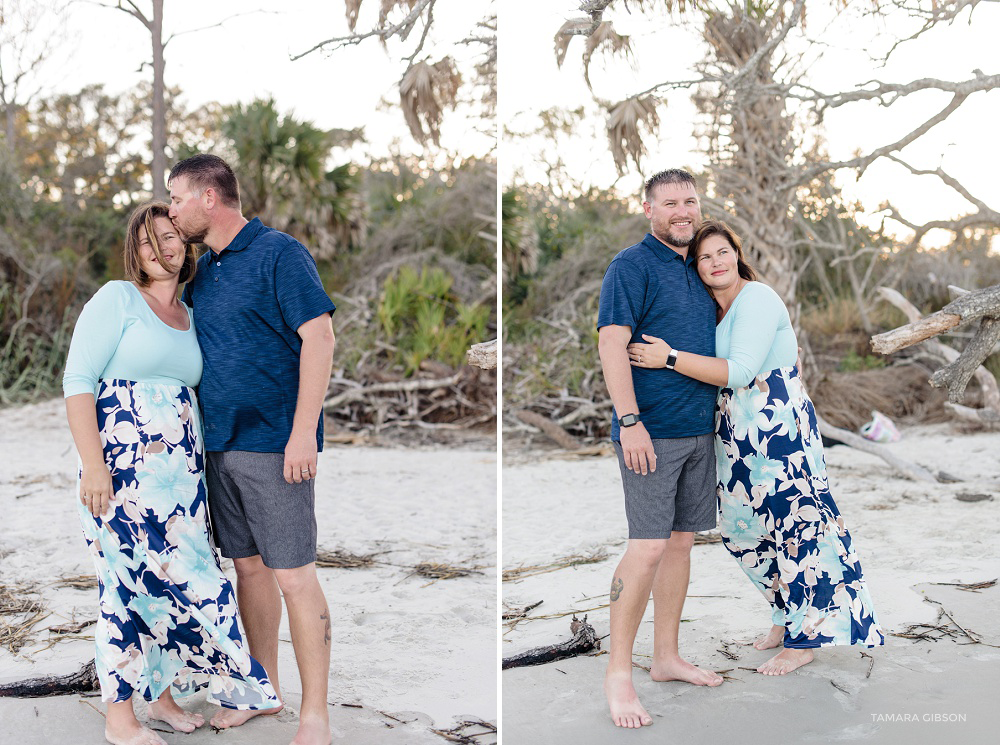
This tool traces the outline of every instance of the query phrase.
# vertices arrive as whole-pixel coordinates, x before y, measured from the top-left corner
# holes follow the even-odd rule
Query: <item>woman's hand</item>
[[[81,502],[95,518],[104,514],[108,509],[113,493],[112,478],[109,470],[104,462],[91,466],[84,466],[82,470],[80,493]]]
[[[672,348],[663,339],[643,334],[642,338],[650,343],[632,343],[627,346],[631,366],[647,368],[665,368],[667,357]]]

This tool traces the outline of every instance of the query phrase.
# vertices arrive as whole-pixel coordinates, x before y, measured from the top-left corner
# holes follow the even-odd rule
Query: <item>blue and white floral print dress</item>
[[[785,306],[773,290],[754,281],[744,287],[717,328],[716,355],[729,361],[729,384],[720,391],[716,413],[716,445],[721,532],[726,547],[771,606],[773,624],[785,626],[785,648],[810,648],[831,645],[879,646],[885,643],[853,541],[831,495],[816,414],[794,364],[798,349]]]
[[[268,709],[280,704],[262,666],[249,655],[240,633],[235,591],[221,569],[209,535],[200,413],[193,388],[201,377],[201,356],[192,322],[185,332],[167,326],[153,313],[135,286],[128,282],[110,282],[86,304],[75,329],[64,378],[64,395],[95,394],[98,426],[115,493],[107,513],[96,518],[77,500],[86,541],[96,568],[100,590],[100,614],[96,630],[96,666],[104,702],[126,701],[136,692],[151,702],[172,686],[176,696],[207,686],[210,700],[232,709]]]

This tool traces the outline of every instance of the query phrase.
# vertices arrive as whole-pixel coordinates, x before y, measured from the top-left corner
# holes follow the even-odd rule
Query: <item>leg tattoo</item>
[[[624,584],[622,578],[615,578],[612,583],[610,595],[610,601],[613,602],[618,600],[623,589]]]
[[[328,645],[331,641],[331,624],[329,612],[327,611],[321,614],[320,618],[326,622],[324,634],[324,642]]]

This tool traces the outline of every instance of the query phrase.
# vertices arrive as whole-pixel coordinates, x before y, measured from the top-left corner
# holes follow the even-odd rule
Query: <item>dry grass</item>
[[[75,576],[66,576],[59,579],[55,584],[56,588],[88,589],[97,588],[99,584],[97,578],[92,575],[79,575]]]
[[[35,592],[30,587],[0,585],[0,647],[6,648],[10,653],[15,654],[32,639],[34,626],[49,614],[39,601]],[[10,620],[10,616],[20,616],[20,620]]]
[[[448,579],[466,576],[473,574],[482,574],[477,567],[463,567],[441,563],[425,562],[414,566],[410,576],[416,575],[434,580]]]
[[[333,551],[325,551],[321,550],[317,552],[316,566],[324,568],[344,568],[348,569],[361,568],[369,568],[375,565],[376,562],[374,557],[378,555],[377,553],[365,554],[354,554],[342,549],[336,549]]]
[[[504,570],[502,574],[502,581],[506,582],[574,566],[598,563],[610,558],[605,549],[599,549],[588,555],[574,555],[562,558],[548,564],[529,566],[523,566],[512,569]]]

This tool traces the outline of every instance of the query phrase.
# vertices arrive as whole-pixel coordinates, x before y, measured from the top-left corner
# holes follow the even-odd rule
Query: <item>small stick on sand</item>
[[[501,669],[542,664],[583,654],[600,649],[600,642],[597,638],[595,630],[587,621],[587,615],[581,620],[574,615],[571,624],[571,632],[575,635],[569,641],[557,644],[532,649],[511,657],[503,658]]]

